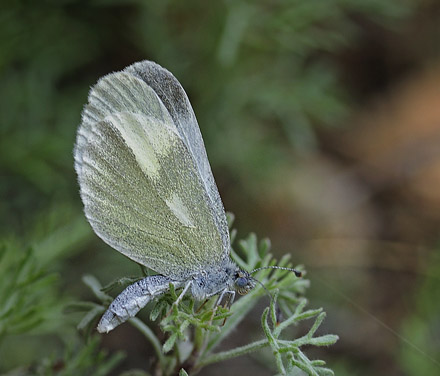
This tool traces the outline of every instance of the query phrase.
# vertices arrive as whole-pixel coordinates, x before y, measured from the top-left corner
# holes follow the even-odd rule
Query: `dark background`
[[[235,213],[239,237],[253,231],[272,240],[274,254],[291,253],[294,264],[304,263],[312,286],[308,295],[311,307],[324,307],[328,314],[323,331],[341,336],[337,345],[309,353],[327,361],[338,375],[433,375],[439,373],[440,335],[440,235],[440,5],[436,0],[416,1],[387,0],[279,1],[56,1],[4,1],[0,6],[0,232],[3,239],[24,248],[31,245],[48,270],[58,274],[54,297],[77,299],[93,299],[80,280],[84,273],[96,274],[104,283],[137,271],[136,266],[101,242],[91,231],[84,218],[73,168],[72,150],[80,114],[89,89],[99,77],[143,59],[154,60],[175,74],[186,90],[197,115],[213,171],[226,209]],[[75,320],[54,314],[52,323],[31,332],[14,333],[0,338],[0,372],[33,363],[58,352],[73,338]],[[112,351],[123,348],[128,354],[118,371],[135,367],[147,369],[145,341],[130,326],[106,337],[102,346]],[[233,374],[271,374],[251,357],[219,365]],[[213,366],[202,374],[224,374]],[[258,325],[261,309],[250,320]],[[54,327],[63,339],[54,339]]]

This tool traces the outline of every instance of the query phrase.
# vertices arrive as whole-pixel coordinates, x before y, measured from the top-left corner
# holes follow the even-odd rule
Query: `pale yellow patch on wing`
[[[161,167],[158,158],[162,154],[168,154],[172,146],[172,141],[167,132],[162,131],[154,122],[159,122],[157,120],[146,117],[140,114],[128,113],[121,113],[113,115],[119,119],[116,123],[123,139],[134,155],[139,165],[145,174],[154,180],[160,179],[160,171]]]
[[[165,201],[167,205],[170,209],[184,226],[189,227],[195,228],[195,227],[191,219],[189,210],[184,204],[179,196],[175,193],[174,193],[170,199],[166,199]]]

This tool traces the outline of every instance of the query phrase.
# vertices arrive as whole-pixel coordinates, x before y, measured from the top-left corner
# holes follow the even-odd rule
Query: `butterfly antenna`
[[[264,266],[266,267],[261,267],[253,270],[253,271],[250,272],[250,274],[253,274],[261,270],[266,269],[276,269],[287,270],[292,272],[296,275],[295,276],[299,278],[302,277],[302,272],[298,270],[291,268],[276,266]]]
[[[252,281],[253,280],[262,286],[265,291],[272,301],[273,298],[273,296],[270,292],[262,282],[252,277]]]
[[[294,273],[298,278],[302,276],[302,272],[295,269],[291,268],[276,266],[264,266],[266,267],[261,267],[253,270],[249,274],[253,274],[261,270],[266,269],[278,269],[290,271]],[[257,279],[253,277],[251,277],[254,281],[261,285],[267,294],[270,298],[271,301],[273,301],[274,297],[262,282]],[[280,316],[281,318],[281,311],[278,305],[278,303],[275,303],[277,314],[277,325],[282,320],[278,317]]]

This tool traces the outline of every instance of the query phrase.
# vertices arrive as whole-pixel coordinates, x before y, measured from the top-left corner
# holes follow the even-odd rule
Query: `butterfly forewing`
[[[142,61],[128,67],[123,71],[130,73],[146,82],[154,91],[158,96],[172,118],[177,129],[193,158],[209,198],[209,204],[217,229],[221,236],[225,255],[229,254],[230,241],[227,223],[224,208],[216,185],[213,177],[202,137],[194,112],[187,96],[184,90],[178,81],[171,73],[154,62],[146,61]]]
[[[158,87],[153,89],[144,81],[128,73],[114,73],[103,78],[90,92],[89,103],[85,108],[75,150],[75,163],[86,215],[97,234],[110,245],[132,259],[151,268],[159,273],[178,279],[202,269],[209,263],[217,263],[228,251],[229,244],[225,249],[226,222],[223,206],[214,203],[218,193],[210,171],[203,170],[204,163],[198,162],[190,148],[192,140],[198,140],[193,131],[189,129],[190,136],[185,139],[184,124],[179,122],[180,130],[176,127],[176,121],[156,93]]]

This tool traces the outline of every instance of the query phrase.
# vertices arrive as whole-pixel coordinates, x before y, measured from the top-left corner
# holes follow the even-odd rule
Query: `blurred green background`
[[[103,75],[144,59],[154,60],[175,74],[186,90],[197,116],[215,177],[226,209],[235,213],[239,236],[252,231],[271,238],[275,254],[290,252],[295,263],[305,263],[312,286],[309,296],[312,307],[323,306],[328,314],[324,329],[341,337],[335,347],[313,351],[340,375],[431,375],[440,374],[440,120],[440,5],[436,0],[414,1],[390,0],[190,1],[19,0],[0,3],[0,166],[1,170],[0,237],[0,373],[33,374],[49,367],[54,374],[67,366],[58,360],[82,347],[75,326],[80,318],[63,310],[65,302],[93,298],[80,281],[83,273],[93,273],[105,282],[138,272],[137,266],[105,245],[91,231],[83,215],[73,165],[72,150],[80,114],[90,86]],[[113,374],[135,367],[148,370],[147,347],[142,337],[127,325],[106,336],[100,346],[111,353],[123,349],[127,355]],[[271,375],[252,356],[227,363],[231,374]],[[224,371],[211,367],[203,374],[220,375]],[[248,320],[258,325],[260,311]]]

